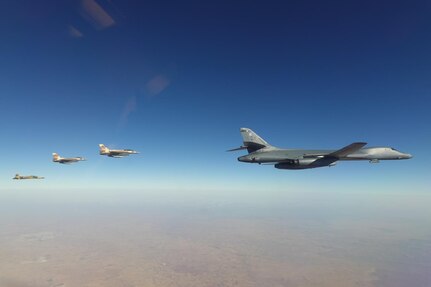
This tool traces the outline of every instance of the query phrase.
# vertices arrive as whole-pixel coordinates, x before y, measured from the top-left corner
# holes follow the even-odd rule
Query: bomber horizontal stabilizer
[[[245,146],[242,146],[240,147],[228,150],[226,151],[228,152],[242,150],[249,148]]]

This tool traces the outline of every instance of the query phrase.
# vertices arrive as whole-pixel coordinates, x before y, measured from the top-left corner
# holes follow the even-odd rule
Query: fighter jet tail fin
[[[60,159],[60,156],[56,153],[52,153],[53,157],[53,161],[56,161]]]
[[[109,153],[109,149],[103,144],[99,144],[99,148],[100,154],[104,154]]]
[[[269,144],[253,131],[251,129],[247,128],[241,128],[240,131],[241,134],[243,139],[243,147],[247,149],[249,153],[256,151],[265,147],[272,146]]]

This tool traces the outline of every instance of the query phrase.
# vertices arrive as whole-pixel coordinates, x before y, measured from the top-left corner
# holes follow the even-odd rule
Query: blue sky
[[[85,0],[81,1],[9,1],[2,3],[0,59],[0,121],[2,158],[0,168],[1,190],[30,189],[100,189],[249,190],[322,189],[413,190],[427,191],[430,184],[431,117],[429,111],[431,100],[431,26],[429,1],[334,1],[329,3],[320,1],[215,1],[102,1]],[[239,127],[250,127],[274,146],[297,148],[338,148],[355,141],[366,141],[372,146],[388,145],[415,155],[412,160],[371,165],[367,163],[342,163],[335,167],[303,171],[281,171],[270,167],[239,163],[236,159],[241,153],[225,153],[226,149],[241,145]],[[121,159],[102,158],[98,154],[98,143],[121,148],[133,148],[142,152],[139,156]],[[51,162],[52,151],[67,156],[85,156],[89,161],[69,166],[60,166]],[[16,173],[46,175],[45,181],[16,182],[10,179]]]

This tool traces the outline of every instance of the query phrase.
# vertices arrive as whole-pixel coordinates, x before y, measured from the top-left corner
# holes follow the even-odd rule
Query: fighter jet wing
[[[359,150],[367,144],[368,143],[362,142],[356,142],[342,148],[331,153],[326,155],[325,157],[334,157],[339,158],[344,157]]]
[[[62,158],[64,159],[60,159],[59,162],[60,163],[65,164],[69,164],[77,161],[76,159],[72,158]]]
[[[130,154],[122,150],[110,150],[108,156],[111,157],[124,157],[129,155]]]
[[[110,153],[110,155],[116,156],[123,155],[127,154],[127,152],[121,151],[115,151],[111,150]]]

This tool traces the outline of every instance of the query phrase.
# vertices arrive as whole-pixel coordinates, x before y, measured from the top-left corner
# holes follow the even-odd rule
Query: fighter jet
[[[377,163],[381,160],[390,160],[409,159],[413,156],[390,147],[377,147],[363,148],[368,143],[360,142],[356,142],[337,150],[315,150],[293,149],[283,149],[272,146],[250,129],[246,128],[239,129],[243,139],[243,144],[241,147],[227,151],[233,151],[247,149],[248,155],[238,157],[238,161],[242,162],[264,164],[272,164],[275,168],[282,169],[292,169],[292,170],[313,168],[329,166],[334,166],[338,161],[357,160],[367,160],[371,163]]]
[[[138,154],[139,152],[129,149],[123,149],[115,150],[107,148],[104,144],[99,144],[99,151],[100,155],[105,155],[109,157],[121,158],[122,157],[128,156],[132,154]]]
[[[69,164],[74,163],[80,161],[85,161],[85,158],[81,157],[64,158],[60,156],[56,153],[52,153],[53,157],[52,161],[55,162],[63,164]]]
[[[13,177],[14,180],[18,180],[31,179],[44,179],[44,177],[37,176],[33,175],[26,176],[22,176],[18,174],[16,174],[15,177]]]

